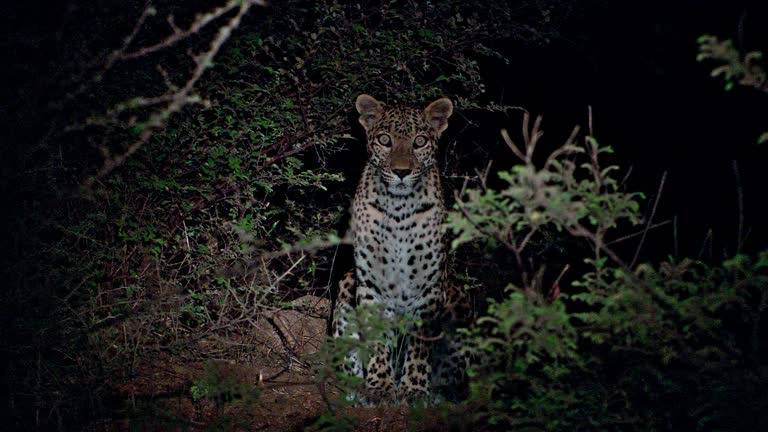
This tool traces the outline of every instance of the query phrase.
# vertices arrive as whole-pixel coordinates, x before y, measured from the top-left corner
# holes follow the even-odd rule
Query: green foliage
[[[711,35],[701,35],[697,41],[699,45],[699,53],[696,58],[698,62],[711,61],[721,64],[710,71],[712,77],[722,76],[725,82],[724,89],[730,92],[736,84],[749,87],[768,92],[768,74],[762,52],[758,51],[752,51],[744,53],[735,47],[732,40],[728,39],[721,41],[718,37]],[[768,132],[764,132],[757,139],[758,144],[762,144],[768,141]]]
[[[338,396],[330,397],[324,395],[327,404],[326,408],[307,430],[321,432],[340,432],[353,430],[357,421],[348,415],[345,409],[351,407],[365,391],[364,379],[348,374],[344,370],[348,355],[353,354],[358,357],[362,365],[367,365],[371,356],[380,344],[387,339],[387,335],[394,332],[403,333],[413,321],[405,319],[388,320],[384,317],[381,305],[360,305],[352,309],[347,318],[347,327],[344,335],[340,337],[328,337],[319,351],[307,359],[314,369],[313,374],[317,382],[321,383],[321,391],[325,392],[329,385],[338,391]]]
[[[544,357],[554,359],[575,357],[574,330],[570,323],[562,301],[548,303],[529,298],[521,291],[511,288],[509,293],[502,302],[492,302],[488,309],[487,315],[478,319],[470,335],[475,335],[474,339],[477,344],[476,349],[489,353],[503,352],[506,357],[518,359],[514,363],[490,365],[489,369],[503,372],[505,367],[511,368],[506,372],[514,374],[524,373],[531,367],[541,363]],[[489,334],[481,330],[489,328]]]
[[[716,36],[708,35],[703,35],[698,39],[699,47],[699,53],[696,57],[697,61],[711,60],[723,64],[710,71],[713,77],[722,76],[725,81],[725,90],[730,92],[736,84],[761,88],[766,82],[766,72],[759,62],[764,58],[761,51],[753,51],[743,54],[734,46],[733,41],[729,39],[721,41]]]
[[[768,250],[753,257],[739,254],[715,266],[687,259],[678,262],[670,260],[659,265],[642,264],[630,270],[607,245],[606,239],[622,222],[639,223],[637,193],[622,192],[613,174],[617,167],[599,168],[599,156],[609,152],[588,136],[580,147],[570,140],[547,157],[540,169],[534,162],[533,153],[537,139],[538,124],[528,133],[527,116],[524,125],[525,148],[521,150],[507,139],[511,149],[524,162],[499,176],[507,183],[502,189],[468,189],[456,205],[448,224],[457,237],[455,244],[478,239],[521,256],[532,238],[546,228],[586,239],[594,255],[586,259],[586,270],[573,281],[569,292],[560,292],[561,273],[547,290],[545,268],[531,263],[535,257],[519,260],[522,286],[510,285],[498,301],[491,300],[487,312],[464,331],[473,363],[469,372],[471,396],[465,404],[473,408],[475,427],[538,430],[755,430],[766,426],[760,415],[768,404],[768,398],[758,390],[768,384],[764,355],[765,330],[761,324],[768,300]],[[532,268],[535,277],[524,277]],[[586,156],[586,162],[578,163],[579,156]]]
[[[348,317],[347,329],[344,336],[336,338],[327,338],[321,350],[312,356],[311,362],[316,368],[315,375],[322,383],[329,379],[337,386],[344,395],[353,395],[363,390],[362,381],[359,377],[346,374],[342,368],[346,356],[350,353],[355,353],[363,365],[367,365],[372,354],[381,343],[388,339],[387,334],[395,335],[395,340],[406,337],[411,329],[419,323],[411,317],[404,316],[391,319],[384,317],[382,305],[358,305]]]
[[[588,137],[583,148],[568,143],[549,157],[542,168],[538,169],[530,158],[523,164],[498,173],[499,178],[508,184],[503,190],[483,189],[469,189],[449,217],[448,225],[456,236],[451,245],[455,248],[462,243],[481,237],[499,241],[503,244],[511,244],[513,236],[521,232],[535,232],[546,228],[577,233],[590,229],[596,229],[601,232],[613,228],[624,219],[635,225],[639,222],[637,198],[643,198],[643,194],[620,192],[618,182],[610,175],[618,166],[601,167],[595,163],[600,155],[612,151],[610,147],[600,147],[595,139]],[[586,162],[579,163],[569,157],[573,155],[587,155]]]
[[[306,431],[317,432],[346,432],[354,430],[354,423],[352,419],[348,417],[335,415],[329,412],[325,412],[311,425],[305,429]]]
[[[481,179],[480,188],[466,188],[458,195],[454,210],[449,213],[447,226],[455,236],[452,245],[454,249],[465,242],[479,239],[493,246],[500,245],[514,253],[520,276],[520,285],[527,291],[540,290],[544,268],[525,258],[527,249],[534,243],[549,242],[553,234],[560,236],[567,234],[576,238],[585,238],[594,249],[595,264],[603,265],[608,254],[617,264],[625,265],[606,245],[606,234],[622,225],[637,225],[640,221],[638,200],[643,198],[643,194],[624,192],[613,174],[618,170],[618,166],[601,167],[602,156],[612,153],[611,147],[602,147],[592,136],[587,136],[580,142],[573,142],[579,129],[562,145],[549,154],[539,167],[535,150],[542,134],[539,117],[529,128],[529,116],[526,112],[523,121],[524,148],[519,148],[504,130],[501,134],[512,151],[522,162],[508,171],[498,172],[499,178],[505,182],[505,188],[498,190],[486,187],[487,179]]]

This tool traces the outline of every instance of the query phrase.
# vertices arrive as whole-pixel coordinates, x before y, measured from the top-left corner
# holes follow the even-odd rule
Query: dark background
[[[518,49],[506,47],[513,62],[498,74],[490,89],[491,94],[502,94],[504,103],[523,106],[534,114],[543,114],[545,137],[562,141],[574,124],[587,125],[587,105],[592,107],[595,137],[602,143],[614,147],[619,165],[632,169],[627,189],[645,191],[648,205],[653,203],[663,172],[669,172],[654,221],[677,218],[678,252],[686,256],[698,256],[703,245],[707,256],[711,245],[704,245],[708,230],[712,230],[714,258],[722,257],[723,251],[735,252],[739,217],[737,183],[733,165],[736,160],[743,190],[745,231],[750,230],[745,243],[747,250],[761,249],[768,245],[764,221],[768,219],[768,206],[764,205],[764,188],[768,183],[765,167],[768,150],[756,144],[756,138],[764,130],[768,115],[768,99],[765,94],[745,88],[724,92],[722,79],[712,79],[706,64],[696,62],[697,38],[704,33],[732,39],[744,50],[763,49],[768,45],[767,11],[764,2],[587,2],[563,31],[566,37],[545,48]],[[673,228],[671,223],[648,236],[644,257],[661,257],[674,252]]]

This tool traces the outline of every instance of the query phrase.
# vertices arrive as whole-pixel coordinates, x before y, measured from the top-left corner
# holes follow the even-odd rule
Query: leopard
[[[433,386],[454,382],[457,369],[462,369],[463,359],[446,353],[458,351],[454,343],[438,343],[444,323],[456,318],[457,290],[447,289],[444,276],[447,250],[443,225],[446,214],[441,177],[437,162],[438,140],[446,129],[453,110],[453,101],[445,97],[437,99],[423,109],[396,105],[390,106],[366,94],[360,94],[355,101],[360,123],[365,131],[368,157],[352,201],[349,234],[351,238],[355,268],[341,279],[332,319],[333,337],[348,336],[359,339],[360,335],[349,329],[350,315],[358,305],[377,305],[385,321],[408,317],[414,323],[400,339],[391,331],[375,346],[365,365],[358,351],[349,352],[343,365],[345,372],[363,379],[365,384],[364,396],[358,398],[365,404],[370,405],[428,400]],[[443,352],[443,362],[433,359],[435,352]]]

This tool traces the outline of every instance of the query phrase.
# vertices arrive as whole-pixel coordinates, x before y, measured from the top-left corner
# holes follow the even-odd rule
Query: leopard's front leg
[[[355,349],[346,354],[342,366],[342,370],[349,375],[363,378],[365,382],[365,390],[362,395],[354,392],[347,395],[347,400],[360,402],[364,405],[373,405],[394,400],[395,390],[393,349],[394,333],[390,330],[385,333],[383,340],[371,343],[371,356],[364,368],[359,350]],[[373,300],[372,291],[366,281],[358,282],[353,272],[348,272],[339,283],[339,291],[332,321],[333,336],[337,338],[346,337],[365,341],[367,335],[358,328],[359,322],[351,325],[350,320],[354,319],[356,305],[370,306],[378,303]],[[390,310],[385,310],[382,317],[386,320],[394,320],[394,313]]]
[[[426,400],[430,395],[430,390],[429,386],[432,372],[431,368],[430,359],[431,346],[429,341],[423,339],[423,336],[417,334],[409,337],[408,344],[405,357],[404,370],[399,383],[399,398],[403,401],[410,403]]]
[[[353,319],[354,310],[356,303],[356,283],[354,273],[350,271],[346,273],[339,283],[339,290],[332,318],[332,329],[334,338],[348,337],[359,340],[360,339],[359,332],[350,330],[350,320]],[[364,378],[364,370],[357,351],[353,350],[345,355],[341,370],[349,375]],[[354,399],[354,395],[348,398]]]
[[[411,330],[411,334],[407,339],[407,346],[402,375],[399,384],[399,395],[401,400],[411,403],[418,401],[426,401],[430,396],[430,388],[432,376],[431,355],[434,341],[441,337],[436,330],[435,323],[435,317],[437,306],[437,294],[427,295],[425,305],[416,312],[416,316],[419,318],[420,324]]]
[[[371,355],[366,368],[365,378],[367,402],[370,404],[384,404],[393,402],[396,396],[395,373],[395,359],[393,354],[395,334],[392,328],[390,325],[388,329],[384,334],[382,340],[374,342],[372,345]],[[378,304],[373,300],[371,295],[366,295],[366,291],[362,290],[359,294],[358,299],[359,304],[364,305],[369,305]],[[394,312],[390,309],[385,309],[382,314],[382,318],[389,324],[394,321]]]

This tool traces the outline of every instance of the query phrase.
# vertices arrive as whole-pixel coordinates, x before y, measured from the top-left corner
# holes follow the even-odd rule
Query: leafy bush
[[[500,301],[491,301],[487,313],[465,331],[469,342],[466,348],[475,360],[470,372],[472,395],[467,404],[474,407],[476,427],[536,430],[754,430],[766,427],[763,411],[768,399],[757,390],[768,384],[765,365],[764,330],[762,323],[768,303],[768,251],[751,258],[741,254],[714,266],[688,259],[628,267],[608,245],[608,238],[622,221],[639,224],[637,193],[623,192],[613,175],[618,167],[600,168],[600,156],[609,151],[587,135],[580,146],[574,142],[575,134],[537,166],[534,153],[540,133],[538,120],[530,130],[527,115],[524,120],[525,147],[520,149],[506,136],[509,146],[524,163],[498,175],[508,185],[501,189],[467,189],[460,197],[448,223],[456,236],[454,246],[474,239],[505,248],[518,257],[520,285],[510,283]],[[525,248],[546,230],[561,231],[588,241],[594,255],[585,260],[588,266],[567,291],[560,289],[562,272],[547,289],[542,281],[551,280],[530,254],[523,259]]]
[[[355,95],[367,91],[393,103],[416,103],[440,94],[452,95],[463,107],[505,108],[487,102],[478,60],[498,55],[489,44],[506,37],[530,43],[544,43],[557,32],[556,1],[531,1],[512,5],[494,4],[482,9],[459,2],[351,5],[333,0],[276,2],[267,10],[256,6],[262,2],[232,0],[201,7],[198,3],[130,1],[77,10],[73,23],[88,22],[88,28],[61,28],[67,46],[45,58],[52,77],[41,103],[19,113],[25,124],[36,120],[47,128],[34,145],[20,138],[3,161],[3,189],[19,213],[10,234],[19,254],[6,260],[15,288],[3,293],[3,305],[26,314],[6,313],[18,334],[10,344],[11,395],[17,420],[28,426],[31,410],[52,409],[49,421],[65,424],[108,414],[112,408],[93,401],[111,400],[118,386],[170,355],[185,362],[203,362],[212,356],[241,360],[265,342],[250,330],[264,315],[305,294],[327,295],[334,276],[335,251],[308,247],[330,238],[336,245],[353,184],[344,176],[357,170],[348,156],[351,148],[364,148],[350,133],[355,123],[348,118]],[[288,352],[275,354],[281,363],[296,357]],[[193,394],[205,396],[207,387],[197,384]]]

